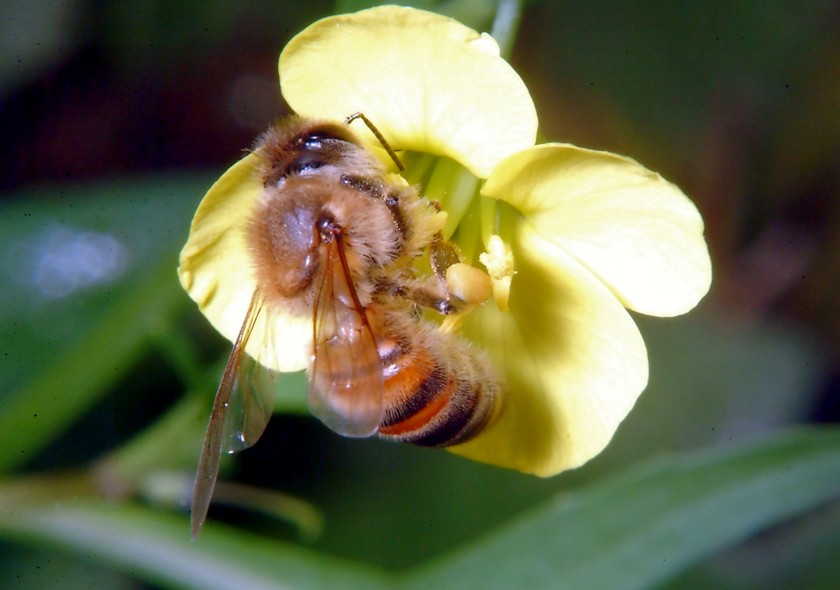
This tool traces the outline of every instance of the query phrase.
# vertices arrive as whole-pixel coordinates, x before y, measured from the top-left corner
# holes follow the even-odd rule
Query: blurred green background
[[[307,416],[301,399],[304,381],[295,375],[280,384],[289,393],[259,444],[230,461],[225,478],[240,483],[223,492],[231,505],[211,508],[209,525],[198,543],[190,544],[186,496],[227,345],[206,323],[179,288],[174,269],[194,208],[209,185],[270,122],[286,113],[276,82],[276,58],[288,39],[318,17],[359,8],[370,3],[7,1],[0,7],[0,588],[278,587],[477,586],[480,571],[511,571],[544,548],[593,547],[577,586],[561,567],[535,559],[528,572],[561,568],[529,586],[526,578],[495,578],[496,587],[672,588],[835,588],[840,557],[840,447],[834,425],[840,416],[840,10],[835,2],[530,2],[524,8],[512,61],[535,97],[543,137],[630,155],[681,186],[704,214],[713,259],[714,287],[704,303],[688,316],[666,320],[637,317],[650,351],[652,382],[608,449],[584,468],[545,480],[469,462],[439,451],[340,438]],[[632,502],[655,498],[650,515],[664,514],[670,501],[710,498],[703,514],[683,509],[668,517],[670,536],[644,530],[640,521],[620,524]],[[715,477],[750,484],[757,456],[785,457],[778,473],[789,473],[790,483],[738,488],[743,498],[716,493]],[[450,14],[475,28],[489,30],[496,5],[474,0],[414,4]],[[620,535],[645,558],[597,562],[620,553],[608,541]],[[738,525],[743,506],[766,506],[754,523]],[[258,576],[254,579],[221,576],[230,563]],[[656,541],[676,552],[671,563],[656,557]],[[812,433],[820,442],[818,462],[808,462]],[[555,521],[567,526],[544,530],[537,524]]]

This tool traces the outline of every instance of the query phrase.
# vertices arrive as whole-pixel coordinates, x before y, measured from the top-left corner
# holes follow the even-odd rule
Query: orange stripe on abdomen
[[[404,398],[399,406],[393,407],[386,406],[386,417],[379,429],[380,434],[394,436],[404,435],[419,430],[424,427],[443,411],[451,400],[457,382],[440,367],[435,367],[431,373],[427,373],[425,378],[416,389],[410,392],[410,397]],[[388,394],[386,381],[386,399]]]

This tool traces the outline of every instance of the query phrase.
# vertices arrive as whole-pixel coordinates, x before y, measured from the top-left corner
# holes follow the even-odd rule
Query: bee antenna
[[[361,112],[355,112],[346,118],[344,122],[348,125],[357,119],[361,119],[377,139],[397,166],[401,172],[405,170],[404,166],[399,159],[397,155],[385,138],[375,125]]]

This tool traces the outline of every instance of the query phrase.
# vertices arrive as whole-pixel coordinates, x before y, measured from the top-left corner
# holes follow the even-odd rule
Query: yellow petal
[[[505,404],[497,421],[475,439],[452,449],[455,453],[480,461],[545,476],[579,466],[600,452],[607,444],[647,383],[647,352],[638,330],[627,312],[608,289],[584,267],[521,223],[513,240],[517,271],[511,285],[509,314],[487,305],[475,310],[465,319],[464,332],[481,348],[487,351],[497,366],[504,367],[506,383]]]
[[[248,155],[230,168],[210,189],[200,204],[193,219],[189,238],[181,253],[178,273],[182,285],[214,327],[229,340],[235,340],[244,321],[256,285],[251,258],[246,241],[245,230],[263,189],[256,167],[256,156]],[[294,318],[270,309],[263,309],[253,329],[246,352],[270,368],[283,371],[293,371],[305,368],[308,364],[312,334],[311,318]]]
[[[575,258],[603,281],[628,308],[650,315],[671,316],[689,311],[707,293],[711,280],[711,264],[703,233],[703,221],[694,204],[675,186],[631,159],[604,152],[593,151],[562,144],[544,144],[518,153],[501,163],[488,180],[482,193],[508,202],[524,215],[536,232]]]
[[[281,54],[279,68],[283,96],[294,111],[305,116],[340,120],[357,111],[367,114],[394,149],[410,150],[448,156],[461,163],[478,177],[484,178],[501,159],[534,143],[537,126],[536,110],[526,87],[514,70],[501,58],[495,41],[447,17],[415,9],[393,6],[383,6],[347,15],[329,17],[315,23],[291,40]],[[360,130],[371,143],[377,143],[368,132]]]

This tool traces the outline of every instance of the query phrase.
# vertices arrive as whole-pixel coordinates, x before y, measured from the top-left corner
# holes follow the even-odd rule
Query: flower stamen
[[[515,273],[513,256],[510,246],[505,243],[499,235],[490,235],[487,246],[487,251],[479,255],[479,260],[487,269],[490,277],[492,290],[497,307],[502,311],[508,311],[509,296],[512,279]]]

